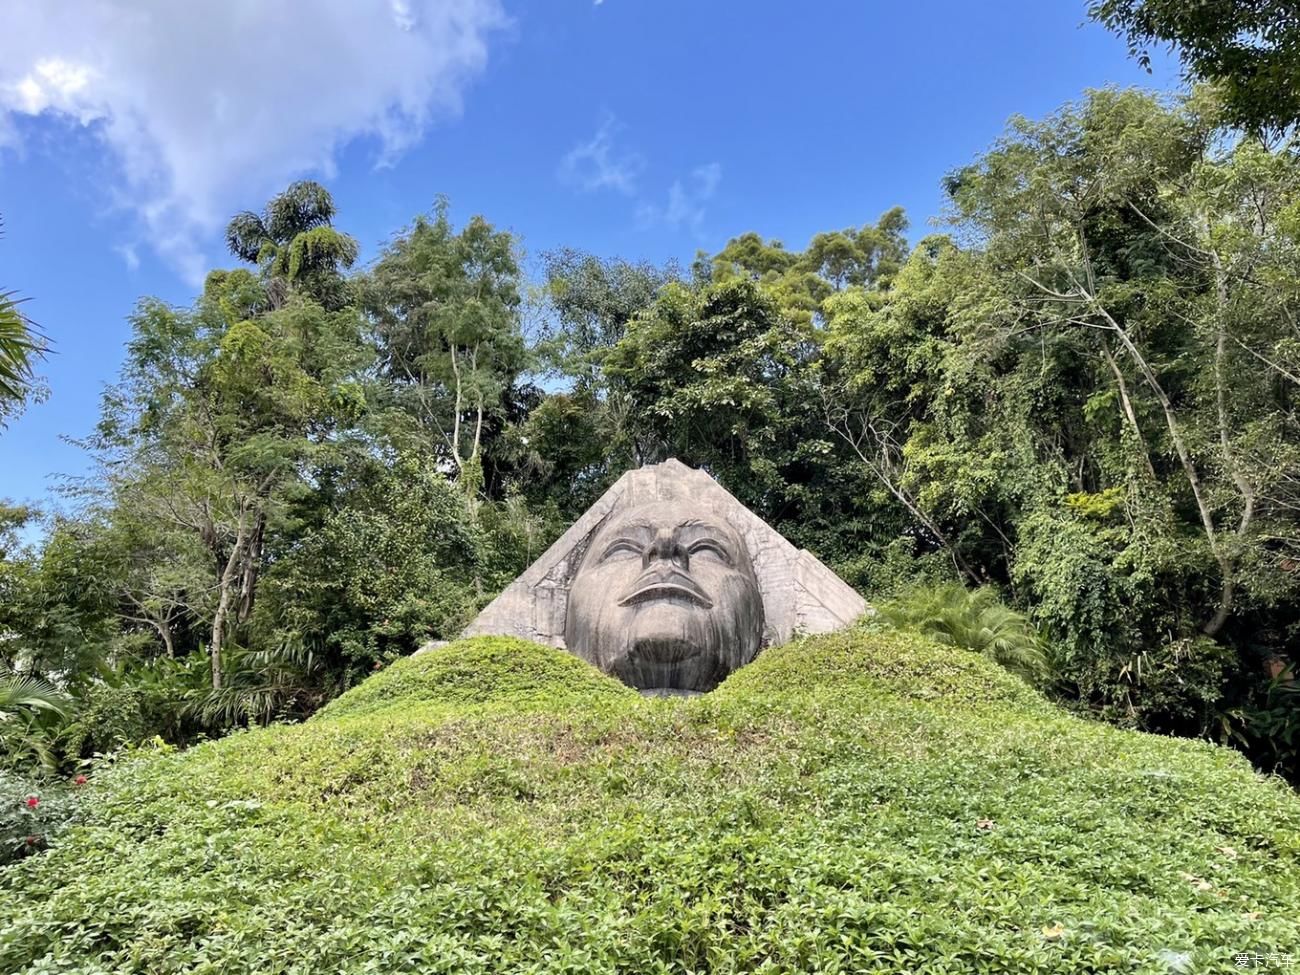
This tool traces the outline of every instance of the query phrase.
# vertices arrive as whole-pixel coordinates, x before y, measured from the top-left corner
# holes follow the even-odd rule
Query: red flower
[[[74,779],[74,784],[79,786],[86,784],[88,780],[86,775],[82,774],[78,774]]]
[[[26,806],[30,809],[36,809],[40,801],[37,796],[29,796],[26,800]]]

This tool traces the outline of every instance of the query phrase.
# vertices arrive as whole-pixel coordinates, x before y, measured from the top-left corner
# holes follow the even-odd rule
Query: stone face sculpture
[[[492,634],[517,636],[567,649],[641,690],[707,690],[766,646],[785,644],[797,633],[826,633],[850,624],[869,609],[862,597],[807,551],[797,549],[704,472],[672,460],[627,472],[529,568],[480,613],[465,631],[466,636]]]
[[[595,535],[571,585],[566,615],[565,644],[570,651],[632,686],[645,689],[710,690],[734,669],[750,661],[760,647],[764,626],[763,602],[750,555],[743,539],[721,516],[702,506],[680,499],[635,506],[609,519]]]

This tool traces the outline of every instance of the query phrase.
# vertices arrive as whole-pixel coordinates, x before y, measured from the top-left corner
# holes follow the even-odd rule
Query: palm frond
[[[66,697],[50,684],[34,677],[15,675],[0,676],[0,712],[47,711],[66,718],[69,705]]]
[[[280,643],[259,649],[232,648],[227,658],[226,684],[220,689],[207,692],[189,706],[189,712],[209,728],[224,730],[246,724],[267,724],[280,718],[301,718],[315,710],[330,694],[323,684],[320,656],[300,640],[287,639]]]
[[[28,321],[18,308],[18,299],[14,291],[0,292],[0,402],[21,400],[25,396],[33,378],[33,362],[42,353],[42,346],[32,330]]]
[[[986,586],[973,591],[954,583],[932,587],[918,588],[878,607],[880,616],[894,626],[920,632],[936,642],[979,653],[1032,683],[1039,683],[1049,675],[1049,668],[1043,640],[1028,617],[1002,603],[996,590]]]
[[[287,189],[273,198],[266,207],[264,222],[271,238],[278,241],[287,242],[300,233],[329,224],[337,212],[331,196],[324,186],[312,180],[301,180],[291,184]]]
[[[259,263],[262,251],[269,239],[269,232],[260,216],[249,211],[245,211],[238,214],[229,221],[226,233],[227,246],[232,254],[242,260],[254,264]]]

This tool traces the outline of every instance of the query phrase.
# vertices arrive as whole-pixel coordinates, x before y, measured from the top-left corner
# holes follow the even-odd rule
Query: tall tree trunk
[[[1217,634],[1231,614],[1235,597],[1235,565],[1218,534],[1198,471],[1184,440],[1174,407],[1152,368],[1125,330],[1091,294],[1085,292],[1084,296],[1106,321],[1137,367],[1162,408],[1169,434],[1193,495],[1212,554],[1219,567],[1221,577],[1219,602],[1214,615],[1201,629],[1204,634],[1212,637]],[[1246,526],[1253,509],[1253,498],[1246,508]]]
[[[1178,418],[1172,402],[1147,361],[1125,330],[1091,294],[1084,294],[1086,298],[1106,321],[1111,331],[1116,335],[1152,391],[1161,407],[1166,420],[1166,426],[1196,503],[1205,533],[1216,559],[1220,559],[1221,548],[1213,518],[1198,471],[1184,440]]]
[[[220,690],[223,685],[223,652],[232,613],[236,608],[236,589],[244,554],[249,538],[246,510],[241,512],[235,541],[219,580],[219,595],[217,608],[213,618],[209,651],[210,655],[213,690]]]
[[[480,450],[482,432],[485,413],[485,404],[481,384],[477,382],[475,383],[476,417],[471,457],[477,458]],[[471,353],[470,364],[472,374],[477,377],[478,373],[477,356],[479,346],[475,345]]]
[[[454,379],[453,428],[450,443],[454,461],[459,473],[464,467],[464,461],[461,454],[460,443],[461,414],[463,403],[463,387],[456,347],[454,343],[450,345],[450,358]]]
[[[1140,427],[1128,390],[1127,382],[1110,349],[1109,342],[1104,340],[1102,344],[1103,356],[1116,380],[1120,398],[1121,408],[1124,415],[1133,431],[1141,451],[1141,458],[1149,475],[1155,480],[1156,474],[1150,454],[1149,448]]]
[[[164,643],[167,658],[175,658],[174,635],[168,620],[160,620],[156,622],[155,626],[160,636]]]
[[[223,685],[223,645],[226,629],[226,620],[229,610],[228,592],[223,589],[219,601],[218,608],[214,616],[209,649],[211,672],[212,690],[220,690]]]
[[[264,513],[259,513],[256,518],[249,545],[247,555],[244,559],[240,582],[240,591],[237,618],[239,622],[245,622],[250,618],[254,606],[256,586],[265,537],[266,517]]]
[[[1213,364],[1218,432],[1224,465],[1243,499],[1242,515],[1236,532],[1237,540],[1243,540],[1253,520],[1256,494],[1254,486],[1242,471],[1231,442],[1230,427],[1227,405],[1227,380],[1225,372],[1227,333],[1228,289],[1225,271],[1218,253],[1211,249],[1210,253],[1215,279],[1216,306],[1216,336]],[[1235,563],[1229,572],[1225,572],[1221,589],[1219,604],[1215,614],[1202,630],[1208,636],[1215,636],[1226,622],[1232,612],[1235,592]]]

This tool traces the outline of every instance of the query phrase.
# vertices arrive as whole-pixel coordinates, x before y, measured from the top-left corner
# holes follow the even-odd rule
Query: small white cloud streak
[[[591,139],[574,146],[562,159],[558,171],[561,181],[587,192],[608,189],[630,196],[635,194],[637,179],[645,163],[637,153],[619,151],[615,144],[615,137],[622,128],[614,117],[607,115]]]
[[[128,270],[133,271],[137,270],[140,265],[140,260],[137,247],[131,244],[123,244],[114,247],[115,252],[122,258]]]
[[[639,224],[645,228],[661,223],[675,229],[685,228],[698,233],[702,226],[706,211],[706,204],[715,195],[722,178],[722,168],[719,162],[711,162],[694,168],[686,180],[675,180],[669,189],[667,204],[661,207],[647,202],[638,207],[637,215]]]
[[[706,163],[693,169],[685,180],[677,179],[669,186],[667,202],[663,205],[652,202],[639,190],[638,181],[646,162],[640,154],[618,147],[617,137],[623,128],[614,116],[607,114],[591,139],[577,144],[563,157],[558,168],[559,180],[584,192],[612,190],[634,199],[636,223],[643,229],[658,225],[699,233],[705,216],[705,205],[715,194],[722,178],[722,165],[717,162]]]
[[[390,162],[421,137],[432,120],[460,111],[462,91],[486,64],[489,37],[508,23],[497,0],[188,0],[145,4],[138,0],[88,0],[70,17],[66,6],[46,0],[8,0],[0,42],[0,145],[22,150],[23,119],[52,118],[91,128],[110,155],[119,181],[105,195],[139,215],[141,236],[188,279],[195,282],[209,265],[203,250],[234,211],[256,206],[292,179],[306,174],[330,176],[337,151],[355,138],[376,138],[381,163]]]

